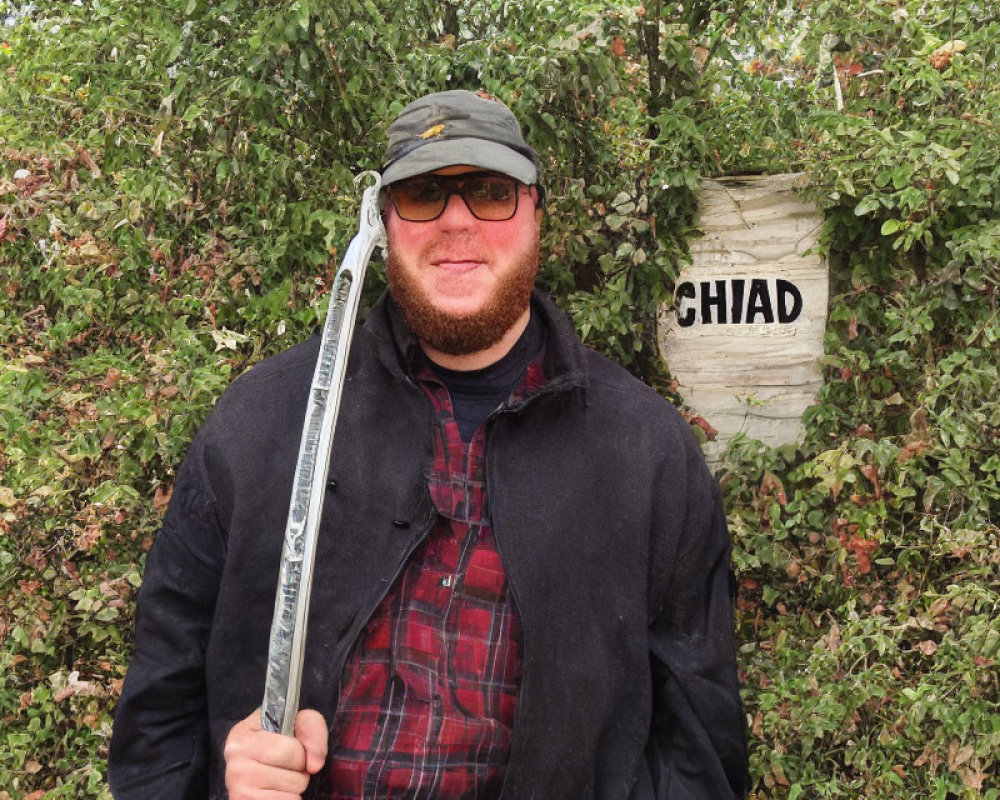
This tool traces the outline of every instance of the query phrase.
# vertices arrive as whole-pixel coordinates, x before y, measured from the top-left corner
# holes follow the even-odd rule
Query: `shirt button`
[[[450,587],[452,584],[452,576],[448,575],[440,579],[440,585],[443,587]]]

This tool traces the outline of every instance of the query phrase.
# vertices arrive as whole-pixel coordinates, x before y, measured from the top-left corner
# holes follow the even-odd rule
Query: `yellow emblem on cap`
[[[419,135],[419,138],[424,139],[428,139],[438,135],[445,129],[445,124],[436,124]]]

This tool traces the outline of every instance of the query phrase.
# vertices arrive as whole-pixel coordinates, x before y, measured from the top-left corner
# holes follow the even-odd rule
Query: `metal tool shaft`
[[[361,206],[359,231],[354,237],[334,278],[317,361],[311,385],[294,477],[292,494],[286,526],[269,646],[261,720],[264,729],[294,736],[294,722],[298,710],[305,649],[306,631],[316,547],[335,429],[342,395],[348,357],[366,268],[375,247],[387,244],[379,210],[380,176],[373,171],[362,175],[374,175],[374,184],[364,190]]]

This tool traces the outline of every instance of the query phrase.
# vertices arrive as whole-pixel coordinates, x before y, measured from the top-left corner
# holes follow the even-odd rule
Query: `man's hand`
[[[227,736],[224,748],[226,767],[226,785],[231,800],[298,800],[307,787],[310,777],[321,769],[326,759],[328,740],[328,729],[323,716],[315,710],[301,710],[296,717],[294,738],[262,730],[259,708],[248,717],[234,725]]]

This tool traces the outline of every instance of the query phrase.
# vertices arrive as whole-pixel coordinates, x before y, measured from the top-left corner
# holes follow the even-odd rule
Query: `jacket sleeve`
[[[204,800],[208,795],[208,730],[204,674],[205,654],[225,553],[225,538],[198,465],[197,439],[177,476],[173,496],[161,529],[147,557],[143,583],[139,593],[135,653],[127,673],[116,714],[110,750],[108,775],[112,793],[117,800]]]
[[[653,581],[660,594],[652,603],[649,637],[653,706],[650,732],[640,776],[632,793],[632,800],[727,800],[746,797],[749,787],[744,716],[739,692],[732,624],[733,595],[730,562],[730,541],[718,486],[699,457],[686,488],[687,508],[678,543],[667,546],[669,552],[663,562],[670,564],[661,579]]]

